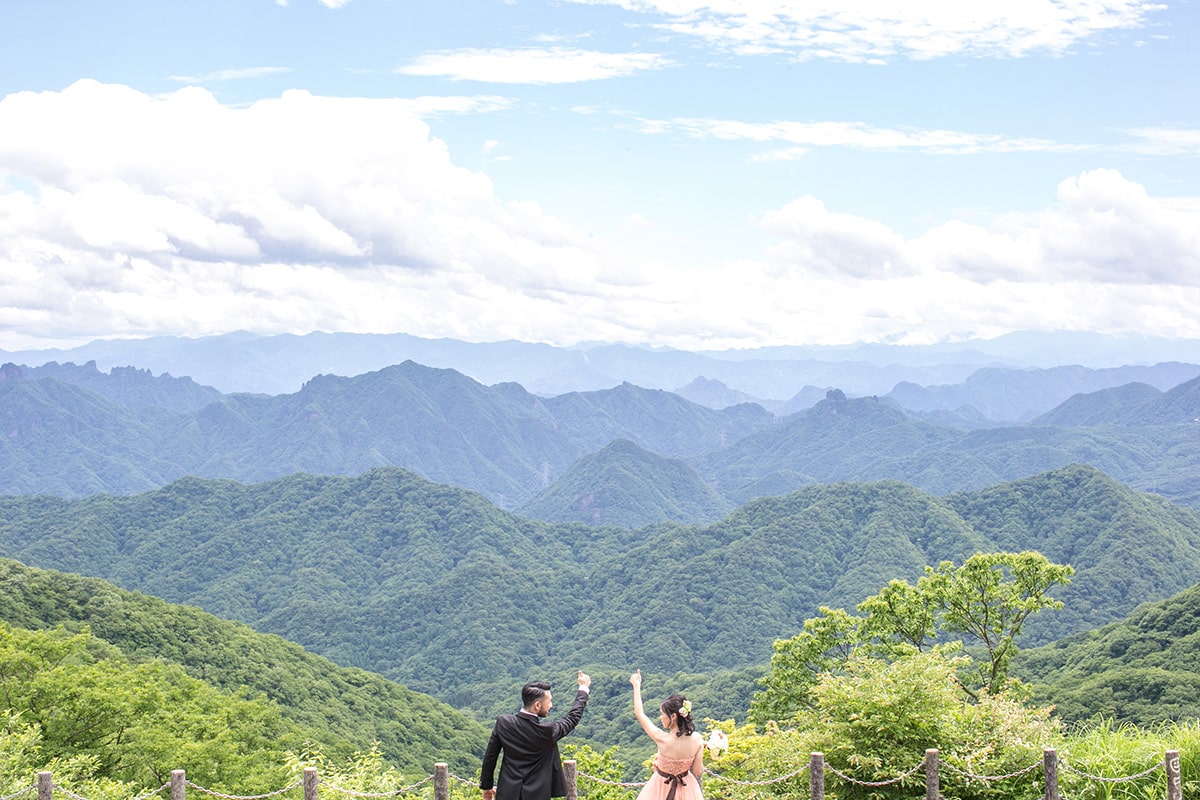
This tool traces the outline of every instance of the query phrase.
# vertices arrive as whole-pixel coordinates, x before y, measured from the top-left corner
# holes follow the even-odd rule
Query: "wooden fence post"
[[[563,772],[565,787],[565,796],[564,800],[578,800],[578,787],[577,783],[578,777],[576,760],[567,760],[563,762]]]
[[[52,800],[53,787],[52,774],[50,771],[37,772],[37,788],[38,800]]]
[[[444,762],[438,762],[434,764],[434,796],[435,800],[448,800],[449,796],[449,777],[448,764]]]
[[[811,800],[824,800],[824,764],[823,753],[819,752],[814,752],[810,754],[810,796]]]
[[[939,771],[939,754],[937,749],[927,749],[925,753],[925,766],[926,800],[938,800],[940,794]]]
[[[1167,800],[1182,800],[1181,775],[1179,751],[1166,751],[1165,758],[1165,762],[1167,778]]]
[[[303,771],[303,790],[304,800],[317,800],[318,796],[318,787],[319,783],[318,770],[316,767],[305,767]]]
[[[1057,753],[1055,749],[1044,749],[1044,759],[1043,757],[1045,792],[1044,796],[1045,800],[1060,800],[1058,785]]]

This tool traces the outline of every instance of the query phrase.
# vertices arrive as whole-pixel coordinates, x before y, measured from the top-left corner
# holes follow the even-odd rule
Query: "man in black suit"
[[[522,688],[523,709],[515,714],[505,714],[497,718],[483,758],[480,785],[483,800],[496,800],[497,792],[501,800],[545,800],[566,795],[557,741],[572,731],[581,719],[589,698],[591,678],[580,670],[578,674],[578,690],[572,707],[565,717],[543,724],[553,705],[549,683],[533,681]],[[495,767],[501,752],[503,753],[498,782],[494,783]]]

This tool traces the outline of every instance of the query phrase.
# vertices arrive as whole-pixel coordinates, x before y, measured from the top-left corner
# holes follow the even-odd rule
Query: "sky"
[[[68,347],[97,339],[226,333],[393,332],[476,341],[621,342],[695,350],[867,342],[929,344],[1035,329],[1200,339],[1200,0],[905,0],[107,0],[0,3],[0,350]]]

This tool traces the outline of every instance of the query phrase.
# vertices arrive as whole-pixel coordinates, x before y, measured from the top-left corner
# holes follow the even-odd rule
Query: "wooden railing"
[[[319,800],[321,785],[329,792],[360,798],[397,797],[432,780],[434,800],[449,800],[451,777],[474,788],[478,782],[451,775],[447,763],[435,763],[433,773],[407,789],[378,793],[356,792],[321,782],[316,767],[304,768],[302,782],[263,795],[235,796],[220,793],[189,783],[183,770],[172,771],[169,782],[138,800],[148,800],[169,787],[169,800],[186,800],[188,786],[223,800],[261,800],[302,788],[304,800]],[[866,781],[857,779],[826,764],[823,753],[812,753],[808,762],[810,800],[824,800],[826,772],[831,772],[844,781],[866,787],[880,787],[899,783],[924,771],[926,800],[943,800],[940,791],[940,774],[942,769],[936,749],[928,749],[922,762],[906,773],[883,780]],[[1005,775],[976,775],[954,768],[948,770],[961,777],[990,782],[1019,777],[1041,768],[1044,789],[1043,800],[1065,800],[1059,792],[1060,764],[1056,750],[1045,749],[1042,761]],[[1113,777],[1091,775],[1067,766],[1067,770],[1081,778],[1100,782],[1115,783],[1139,780],[1163,768],[1166,775],[1165,800],[1183,800],[1179,751],[1168,750],[1163,761],[1136,775]],[[579,773],[574,759],[563,763],[567,800],[579,800],[579,779],[599,784],[635,788],[645,783],[616,783]],[[37,800],[53,800],[56,788],[73,800],[88,800],[63,787],[54,784],[51,771],[37,773]],[[706,780],[726,781],[743,786],[765,786],[796,778],[804,771],[803,767],[790,774],[762,781],[743,781],[724,777],[718,772],[706,770]],[[15,800],[35,788],[31,786],[0,800]]]

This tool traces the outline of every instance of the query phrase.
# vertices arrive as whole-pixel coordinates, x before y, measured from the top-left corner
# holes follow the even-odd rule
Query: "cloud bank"
[[[1046,188],[1046,207],[1040,213],[1001,216],[985,226],[951,218],[908,240],[881,222],[830,210],[820,198],[804,196],[757,216],[774,245],[731,262],[652,263],[571,228],[534,202],[502,202],[487,175],[458,166],[445,144],[433,136],[422,115],[504,107],[502,98],[392,100],[329,98],[296,91],[241,107],[223,106],[208,91],[192,87],[154,97],[120,85],[81,81],[60,92],[10,94],[0,103],[0,347],[11,349],[90,340],[100,336],[201,335],[241,328],[266,333],[324,330],[407,333],[475,340],[517,339],[565,344],[585,340],[634,341],[691,348],[891,340],[995,335],[1014,329],[1086,329],[1200,337],[1193,309],[1200,306],[1200,202],[1190,198],[1156,198],[1115,171],[1093,168]]]

